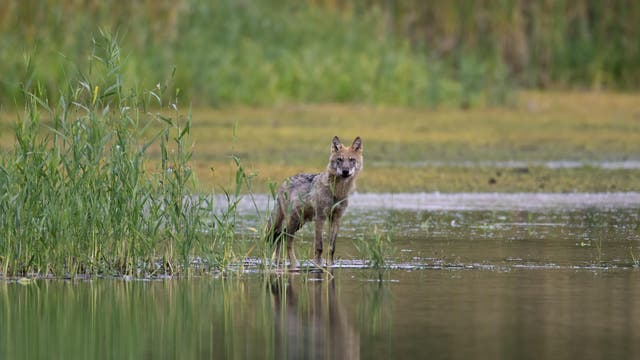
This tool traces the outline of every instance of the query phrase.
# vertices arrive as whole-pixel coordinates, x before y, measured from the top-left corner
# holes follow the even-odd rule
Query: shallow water
[[[0,284],[0,358],[14,359],[63,358],[258,358],[262,359],[301,358],[426,358],[461,359],[478,358],[631,359],[640,357],[640,202],[636,193],[626,194],[473,194],[355,195],[338,239],[337,265],[327,273],[266,273],[258,271],[256,259],[247,259],[245,273],[229,277],[211,276],[189,279],[140,280],[98,279],[87,281],[37,280],[26,285],[10,280]],[[357,247],[378,236],[391,239],[383,244],[386,257],[385,270],[379,272],[367,268],[368,255]],[[243,241],[255,241],[256,216],[250,203],[243,205],[239,228]],[[296,244],[299,258],[308,258],[311,252],[312,229],[305,227]],[[269,207],[266,195],[255,202],[261,211]]]
[[[548,161],[434,161],[412,162],[402,163],[398,164],[397,162],[392,163],[380,161],[372,163],[376,166],[401,165],[409,167],[463,167],[467,168],[484,167],[504,168],[508,169],[513,168],[526,168],[530,166],[541,167],[545,167],[551,169],[564,169],[586,167],[614,170],[615,169],[640,169],[640,160],[604,161],[587,161],[565,160],[550,160]]]
[[[615,192],[613,193],[394,193],[355,193],[349,197],[349,212],[367,210],[385,211],[390,210],[437,211],[471,210],[504,210],[509,211],[526,210],[562,211],[593,208],[598,209],[611,209],[640,208],[640,192]],[[246,214],[269,210],[273,205],[273,199],[268,196],[259,194],[243,197],[238,205],[238,209]],[[226,203],[225,197],[219,196],[214,198],[215,205],[223,208]]]

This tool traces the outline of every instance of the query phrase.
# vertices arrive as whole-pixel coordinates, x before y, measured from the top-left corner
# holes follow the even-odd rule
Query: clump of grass
[[[356,249],[365,260],[368,266],[372,269],[378,272],[380,281],[382,278],[382,273],[387,264],[386,259],[390,257],[394,251],[391,238],[391,229],[387,229],[385,232],[378,229],[377,225],[375,225],[373,231],[373,235],[371,239],[359,239],[355,245]]]
[[[26,93],[25,109],[15,125],[16,142],[13,150],[2,154],[0,162],[0,265],[3,276],[38,274],[60,277],[95,274],[146,276],[161,274],[187,274],[192,272],[194,259],[200,259],[198,269],[218,269],[234,254],[220,252],[221,243],[228,244],[233,237],[234,213],[240,188],[223,213],[212,222],[208,219],[213,210],[213,199],[191,193],[197,181],[190,165],[192,154],[190,147],[191,115],[181,116],[178,102],[180,91],[171,92],[170,82],[140,94],[123,88],[121,53],[117,37],[102,31],[93,41],[90,72],[79,74],[78,79],[62,89],[57,103],[50,103],[41,88]],[[147,161],[151,151],[159,151],[161,160],[155,169]],[[149,135],[149,129],[158,124],[161,130]],[[238,180],[246,178],[240,166]],[[154,113],[146,110],[153,107],[161,110]]]
[[[631,264],[633,268],[640,268],[640,259],[634,252],[632,247],[630,247],[629,250],[630,255],[631,259]]]

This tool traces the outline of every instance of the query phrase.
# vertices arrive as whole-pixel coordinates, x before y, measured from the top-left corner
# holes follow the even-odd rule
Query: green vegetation
[[[127,64],[122,69],[125,89],[149,89],[162,80],[163,75],[177,67],[176,85],[194,105],[269,105],[273,104],[345,102],[436,107],[450,105],[466,108],[482,104],[512,104],[516,99],[514,89],[520,87],[572,87],[634,89],[640,88],[640,3],[611,4],[589,1],[520,2],[422,1],[353,0],[344,2],[283,0],[253,1],[220,0],[216,1],[182,0],[160,3],[150,0],[131,2],[89,0],[80,5],[75,1],[41,2],[9,0],[0,16],[0,48],[12,50],[0,53],[0,102],[5,106],[20,102],[22,88],[33,90],[37,83],[46,88],[51,99],[56,99],[58,84],[66,82],[76,65],[85,73],[91,68],[86,46],[99,27],[122,34]]]
[[[354,245],[361,258],[365,260],[368,267],[377,272],[378,280],[382,280],[385,268],[387,264],[387,259],[393,258],[395,251],[392,244],[392,228],[393,224],[389,223],[386,230],[379,230],[378,227],[374,225],[373,234],[364,238],[360,238]]]
[[[0,157],[0,272],[5,276],[34,274],[61,277],[88,274],[150,276],[162,274],[183,274],[198,269],[205,271],[222,268],[233,259],[234,254],[229,245],[234,239],[234,213],[243,178],[242,166],[238,165],[238,182],[234,193],[228,194],[228,210],[211,218],[213,201],[210,197],[194,195],[190,189],[195,186],[195,178],[189,163],[192,154],[189,143],[191,118],[180,114],[177,100],[165,92],[167,85],[142,94],[126,91],[120,74],[121,52],[116,40],[106,33],[95,39],[90,72],[69,83],[73,85],[60,90],[59,101],[48,103],[42,92],[28,94],[24,114],[15,125],[15,148]],[[171,116],[145,111],[152,104],[160,108],[168,107],[174,109]],[[152,165],[146,162],[152,148],[159,154],[158,161]],[[190,266],[195,259],[199,260],[196,266]],[[163,103],[168,96],[171,103]]]
[[[124,35],[123,47],[129,49],[128,64],[123,70],[127,82],[125,88],[147,89],[156,85],[160,76],[175,67],[179,69],[175,79],[176,84],[195,105],[224,105],[237,104],[264,105],[293,102],[358,102],[404,104],[424,104],[431,69],[424,55],[414,52],[406,41],[384,33],[381,27],[385,15],[374,9],[357,16],[355,11],[344,11],[297,1],[238,2],[234,1],[198,1],[182,0],[161,5],[154,1],[135,2],[91,2],[91,6],[81,7],[70,1],[37,5],[14,1],[3,20],[3,47],[23,50],[3,54],[2,65],[10,76],[3,79],[0,96],[5,101],[19,98],[20,85],[43,84],[51,89],[67,79],[69,60],[84,70],[88,68],[84,44],[89,43],[94,24]],[[438,84],[438,101],[458,98],[463,88],[450,79],[444,78]],[[25,56],[37,71],[23,71]]]
[[[612,88],[637,90],[640,86],[640,44],[637,40],[640,35],[640,2],[607,2],[587,0],[527,1],[508,0],[502,1],[423,1],[419,0],[399,1],[376,0],[369,3],[378,4],[388,16],[388,22],[394,33],[410,39],[414,46],[425,49],[427,54],[458,70],[453,73],[464,83],[473,83],[473,76],[464,76],[475,74],[479,77],[481,86],[498,99],[503,95],[500,84],[507,78],[521,86],[532,87],[561,87]],[[490,87],[493,82],[498,86]]]

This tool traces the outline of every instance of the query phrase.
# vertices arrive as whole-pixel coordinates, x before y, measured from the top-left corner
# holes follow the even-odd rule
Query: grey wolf
[[[349,194],[355,190],[357,177],[363,167],[363,150],[361,137],[356,137],[351,146],[344,146],[336,135],[332,140],[328,166],[323,172],[316,174],[299,174],[285,180],[279,189],[276,199],[276,206],[267,225],[267,239],[276,243],[275,255],[279,262],[281,258],[282,244],[286,244],[288,258],[293,267],[298,265],[293,245],[294,235],[305,223],[311,220],[315,221],[315,230],[314,243],[315,254],[314,261],[317,266],[322,267],[323,235],[324,224],[328,220],[330,225],[329,238],[330,249],[329,266],[333,264],[337,237],[341,218],[347,208]]]

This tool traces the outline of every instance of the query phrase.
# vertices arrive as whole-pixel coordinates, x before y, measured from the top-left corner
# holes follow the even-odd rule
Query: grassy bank
[[[518,105],[507,108],[480,107],[472,110],[442,109],[435,111],[406,108],[353,105],[297,105],[252,108],[238,107],[219,110],[200,108],[192,110],[190,124],[194,131],[189,134],[192,156],[187,163],[199,179],[194,188],[198,193],[210,193],[223,188],[233,190],[236,186],[237,165],[233,157],[240,157],[253,192],[269,192],[269,183],[279,183],[288,176],[301,172],[319,172],[326,166],[330,139],[337,134],[347,143],[358,135],[363,137],[365,150],[365,169],[357,187],[363,192],[398,192],[415,191],[466,192],[470,191],[489,192],[575,192],[640,191],[640,169],[612,169],[595,166],[598,162],[640,160],[640,127],[636,95],[590,92],[524,92]],[[0,145],[6,149],[12,146],[14,139],[11,129],[13,114],[4,112],[0,124]],[[147,151],[148,166],[153,169],[161,166],[162,154],[159,146],[151,145]],[[574,164],[566,168],[547,167],[545,162],[570,161]],[[158,121],[145,128],[146,137],[162,130]]]
[[[436,111],[403,108],[350,105],[307,105],[264,108],[237,108],[221,110],[195,109],[193,113],[193,126],[199,130],[193,134],[194,150],[193,165],[199,175],[201,191],[208,191],[215,185],[232,186],[235,166],[229,157],[234,154],[241,157],[257,192],[266,192],[269,182],[280,182],[286,177],[299,172],[319,172],[326,166],[330,138],[337,134],[347,143],[357,135],[364,137],[365,167],[359,186],[360,191],[439,191],[446,192],[475,191],[508,192],[552,191],[557,192],[588,191],[639,191],[639,169],[610,169],[592,166],[596,162],[640,160],[640,125],[636,95],[592,92],[525,92],[517,105],[507,108],[484,107],[471,110],[443,109]],[[568,161],[577,162],[577,167],[553,168],[543,166],[546,161]],[[491,162],[515,162],[520,165],[505,167]]]

